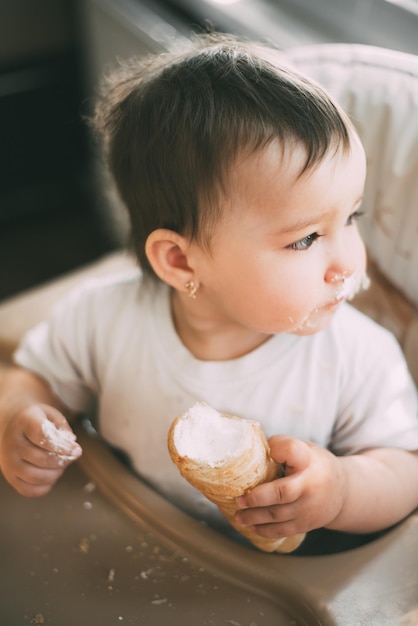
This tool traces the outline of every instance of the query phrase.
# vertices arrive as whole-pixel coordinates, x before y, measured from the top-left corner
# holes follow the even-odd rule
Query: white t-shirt
[[[417,394],[399,346],[391,334],[348,305],[341,305],[328,328],[312,336],[276,335],[248,355],[228,361],[201,361],[193,357],[176,334],[171,315],[169,289],[165,284],[144,280],[135,269],[121,276],[91,281],[79,288],[56,307],[49,320],[30,330],[15,354],[16,363],[37,373],[47,380],[54,391],[70,409],[86,413],[97,411],[99,431],[108,442],[128,454],[134,469],[159,491],[199,518],[208,504],[181,476],[171,461],[167,449],[167,433],[172,420],[198,401],[205,401],[220,411],[260,421],[267,435],[284,434],[315,442],[340,455],[346,455],[371,447],[394,446],[412,450],[418,449]]]

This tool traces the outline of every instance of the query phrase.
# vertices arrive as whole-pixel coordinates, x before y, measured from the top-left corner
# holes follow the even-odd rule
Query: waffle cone
[[[255,546],[260,549],[267,552],[291,552],[297,548],[304,539],[304,533],[283,538],[275,539],[264,538],[255,533],[253,529],[239,524],[235,520],[235,513],[240,509],[236,504],[236,498],[245,494],[259,484],[270,481],[282,475],[282,466],[276,464],[270,456],[268,442],[259,422],[245,420],[250,429],[249,445],[244,448],[240,453],[227,455],[215,464],[210,463],[179,453],[175,441],[175,431],[181,420],[188,419],[188,413],[173,420],[168,436],[168,447],[171,458],[184,478],[207,498],[216,505],[232,526]],[[242,420],[238,417],[223,414],[219,416],[227,420]]]

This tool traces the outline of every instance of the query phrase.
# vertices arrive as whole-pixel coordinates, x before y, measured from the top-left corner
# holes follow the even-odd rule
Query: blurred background
[[[90,112],[101,76],[119,59],[170,48],[176,40],[190,37],[191,33],[211,29],[234,33],[272,42],[283,49],[312,43],[339,42],[364,43],[418,54],[418,0],[0,0],[0,300],[74,269],[124,245],[126,236],[125,216],[108,190],[85,119]]]

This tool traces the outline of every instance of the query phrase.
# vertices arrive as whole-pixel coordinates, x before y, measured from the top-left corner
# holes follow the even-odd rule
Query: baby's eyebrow
[[[331,209],[323,210],[322,212],[315,215],[310,215],[304,219],[300,219],[291,224],[280,229],[280,233],[286,234],[300,231],[318,224],[325,218],[326,219],[329,215],[333,213],[332,207]],[[359,196],[356,200],[353,205],[353,209],[361,203],[363,199],[363,196]]]
[[[280,232],[285,234],[300,231],[317,224],[327,216],[332,211],[325,211],[315,216],[310,216],[305,219],[300,219],[293,223],[280,229]]]

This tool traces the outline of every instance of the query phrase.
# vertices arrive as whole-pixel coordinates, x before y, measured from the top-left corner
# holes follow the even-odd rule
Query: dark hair
[[[212,34],[198,36],[181,51],[153,55],[144,60],[132,60],[108,78],[108,91],[98,103],[93,123],[102,136],[109,167],[120,195],[128,210],[131,224],[131,240],[140,264],[144,270],[151,271],[144,250],[147,236],[156,228],[167,228],[204,243],[209,244],[211,230],[220,216],[218,200],[234,159],[242,150],[255,151],[277,138],[283,143],[294,141],[306,147],[306,160],[302,173],[321,161],[331,148],[349,150],[349,120],[328,94],[319,86],[290,67],[281,52],[263,45],[242,41],[232,37]]]

